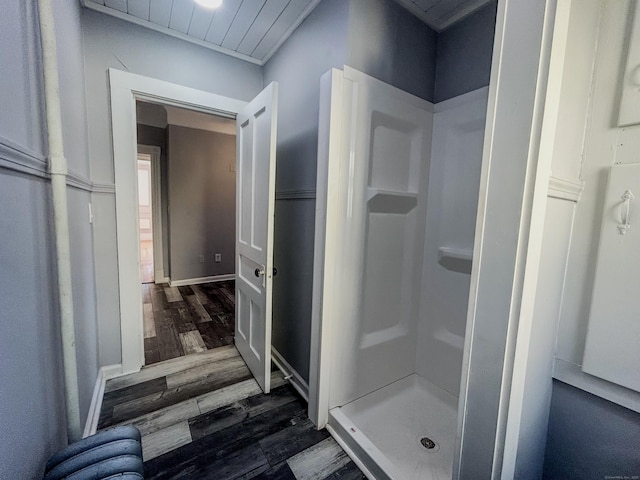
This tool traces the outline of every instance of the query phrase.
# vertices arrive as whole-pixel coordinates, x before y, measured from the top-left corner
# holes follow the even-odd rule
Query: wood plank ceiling
[[[265,63],[303,20],[311,13],[320,0],[225,0],[220,8],[214,10],[203,7],[190,0],[81,0],[84,6],[215,50],[261,65]]]
[[[182,39],[263,66],[321,0],[225,0],[220,8],[213,10],[200,6],[193,0],[80,0],[84,6]],[[436,31],[440,31],[492,0],[395,0]]]

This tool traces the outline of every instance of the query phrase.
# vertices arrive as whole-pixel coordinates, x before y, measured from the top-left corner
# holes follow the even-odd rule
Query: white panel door
[[[236,318],[235,341],[237,348],[264,392],[269,393],[270,385],[272,305],[274,208],[275,186],[275,159],[277,112],[277,83],[271,83],[237,116],[237,195],[236,256]]]
[[[331,158],[329,162],[339,162],[339,168],[329,167],[334,176],[327,179],[340,197],[339,226],[327,229],[327,242],[338,243],[338,251],[326,260],[335,264],[335,276],[326,285],[333,289],[335,303],[331,320],[337,329],[332,359],[331,407],[339,406],[415,372],[416,343],[426,211],[426,190],[433,118],[432,104],[345,66],[341,125],[343,148],[338,159]],[[332,221],[327,212],[327,223]]]
[[[612,166],[610,174],[609,183],[605,199],[598,256],[596,267],[592,302],[582,369],[587,373],[640,392],[640,277],[640,164]]]

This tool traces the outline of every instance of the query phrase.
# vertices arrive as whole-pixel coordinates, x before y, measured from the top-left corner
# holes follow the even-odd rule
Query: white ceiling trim
[[[471,14],[485,5],[491,2],[493,0],[477,0],[466,3],[449,21],[442,24],[441,30],[445,29],[467,16]]]
[[[303,12],[296,21],[290,27],[284,34],[282,37],[267,54],[263,59],[262,64],[265,64],[278,50],[293,33],[298,27],[311,13],[320,2],[322,0],[313,0],[304,10]]]
[[[90,0],[80,0],[83,7],[118,18],[131,23],[195,44],[211,50],[231,56],[263,67],[293,33],[297,28],[311,13],[320,2],[322,0],[312,0],[303,11],[293,24],[288,28],[280,39],[270,51],[265,55],[263,59],[259,59],[215,44],[163,26],[110,7],[96,3]]]
[[[446,29],[465,17],[492,1],[493,0],[470,0],[465,2],[460,5],[455,14],[451,16],[448,20],[443,22],[429,15],[428,11],[423,10],[422,8],[411,0],[394,0],[397,2],[438,33]]]

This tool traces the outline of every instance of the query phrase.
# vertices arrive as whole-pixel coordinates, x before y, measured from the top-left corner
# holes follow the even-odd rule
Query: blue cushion
[[[124,455],[107,459],[77,471],[65,477],[65,480],[103,480],[114,476],[118,479],[117,474],[135,474],[144,475],[144,469],[141,457],[132,455]],[[128,478],[138,478],[134,476]]]
[[[100,445],[80,453],[60,463],[46,474],[44,480],[61,480],[73,473],[98,462],[122,455],[132,455],[142,457],[142,448],[140,443],[136,440],[128,439],[118,440]]]
[[[45,472],[48,472],[59,464],[83,452],[104,444],[119,440],[129,439],[141,442],[141,435],[138,429],[133,426],[128,425],[126,426],[121,426],[102,431],[96,434],[83,439],[70,445],[58,453],[52,456],[48,461],[45,468]]]
[[[137,473],[125,473],[121,474],[117,474],[106,478],[103,480],[144,480],[144,478],[141,474]]]

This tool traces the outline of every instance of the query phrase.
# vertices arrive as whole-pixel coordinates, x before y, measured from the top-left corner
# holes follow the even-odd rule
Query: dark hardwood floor
[[[235,306],[235,288],[234,281],[227,281],[187,286],[171,287],[167,284],[143,284],[143,307],[144,329],[145,364],[149,365],[159,362],[231,344],[233,342]]]
[[[267,395],[263,394],[233,345],[229,345],[144,367],[140,372],[107,380],[98,429],[121,424],[134,424],[141,430],[146,479],[287,480],[358,480],[366,478],[325,430],[317,431],[306,415],[307,404],[278,371],[272,375],[272,392]]]

